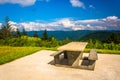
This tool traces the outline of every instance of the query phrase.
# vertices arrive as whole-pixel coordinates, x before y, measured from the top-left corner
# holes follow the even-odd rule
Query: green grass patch
[[[0,49],[0,65],[14,60],[19,58],[33,53],[40,50],[42,49],[39,47],[15,47],[3,46],[5,47],[1,46]]]
[[[57,48],[59,47],[40,47],[42,51],[43,50],[48,50],[57,51]]]
[[[58,47],[53,47],[49,48],[43,47],[16,47],[4,46],[0,46],[0,65],[3,64],[10,62],[19,58],[23,57],[27,55],[33,54],[33,53],[38,51],[41,50],[51,50],[56,51]],[[120,51],[114,50],[108,50],[100,49],[96,49],[97,53],[113,54],[120,54]],[[88,52],[89,54],[90,50],[91,49],[85,49],[84,53],[85,52]]]
[[[98,52],[96,53],[107,54],[120,54],[120,50],[111,50],[99,49],[94,49]],[[89,53],[90,51],[90,49],[85,49],[85,51],[83,51]]]
[[[41,50],[57,50],[57,47],[48,48],[44,47],[16,47],[4,46],[0,46],[0,65],[3,64],[7,63],[19,58],[23,57],[27,55],[33,54],[33,53],[38,51]]]

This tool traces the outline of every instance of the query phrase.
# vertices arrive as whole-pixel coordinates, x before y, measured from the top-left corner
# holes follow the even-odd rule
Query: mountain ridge
[[[103,41],[104,37],[105,39],[109,37],[110,33],[118,33],[116,34],[120,35],[120,31],[118,30],[119,31],[115,30],[79,30],[77,31],[47,31],[49,37],[54,36],[56,39],[61,40],[66,39],[64,38],[69,38],[71,40],[85,40],[85,41],[89,39],[97,39]],[[28,36],[33,36],[33,35],[35,31],[29,31],[27,32]],[[42,33],[45,31],[38,31],[39,38],[40,37],[42,37]],[[103,39],[100,39],[101,38]]]

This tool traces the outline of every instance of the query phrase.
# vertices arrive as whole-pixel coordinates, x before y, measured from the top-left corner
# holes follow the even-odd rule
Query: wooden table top
[[[58,48],[58,50],[62,50],[71,51],[84,51],[85,48],[88,43],[86,42],[71,42]]]

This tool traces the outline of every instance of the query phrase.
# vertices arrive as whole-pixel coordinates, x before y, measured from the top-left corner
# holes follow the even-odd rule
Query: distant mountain
[[[102,41],[106,40],[109,36],[110,34],[110,33],[114,32],[118,34],[119,35],[120,35],[120,31],[105,31],[107,30],[103,31],[101,31],[97,30],[99,31],[95,30],[80,30],[76,31],[47,31],[47,32],[50,38],[52,35],[55,36],[56,39],[61,40],[67,38],[69,38],[71,40],[81,40],[85,41],[91,39],[97,40],[95,39]],[[34,32],[35,31],[30,31],[26,33],[30,36],[33,36]],[[38,31],[38,34],[41,38],[42,36],[43,31]]]
[[[69,38],[71,40],[77,40],[84,36],[93,32],[94,31],[84,30],[81,30],[77,31],[47,31],[47,32],[49,36],[49,37],[53,35],[53,37],[54,35],[56,39],[61,40],[67,38]],[[35,31],[30,31],[26,33],[30,36],[33,36],[34,32]],[[43,31],[38,31],[38,34],[41,38],[42,36]]]
[[[80,40],[84,41],[88,41],[89,39],[102,41],[103,42],[107,40],[110,36],[111,33],[115,33],[119,35],[120,38],[120,31],[94,31],[94,32],[86,35],[80,38]]]

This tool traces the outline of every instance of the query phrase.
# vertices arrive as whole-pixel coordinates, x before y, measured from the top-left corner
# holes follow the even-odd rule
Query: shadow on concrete
[[[95,62],[95,60],[89,60],[88,57],[84,57],[83,59],[79,61],[79,65],[77,67],[73,67],[73,68],[85,69],[90,70],[94,70]],[[73,66],[70,65],[68,63],[68,59],[66,59],[62,56],[61,56],[59,64],[57,64],[57,66],[71,67]],[[54,60],[53,58],[53,60],[48,63],[48,64],[52,65],[56,65]]]
[[[54,60],[53,60],[48,63],[48,64],[55,65],[55,64]]]
[[[68,65],[68,60],[63,58],[61,60],[60,58],[60,63],[58,64],[63,65]],[[48,64],[55,65],[55,61],[53,60],[48,63]]]

